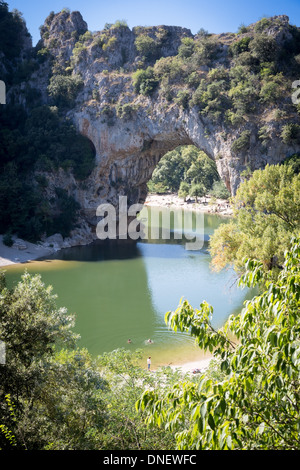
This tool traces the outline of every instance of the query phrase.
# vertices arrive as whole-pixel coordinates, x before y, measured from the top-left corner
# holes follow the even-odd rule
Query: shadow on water
[[[43,260],[58,260],[68,261],[91,262],[95,262],[113,260],[123,260],[137,258],[142,256],[136,243],[131,241],[117,240],[97,240],[89,245],[72,247],[70,248],[66,248],[51,255],[40,259]]]
[[[194,341],[185,334],[176,334],[167,328],[164,319],[166,311],[175,309],[181,297],[186,298],[196,309],[204,299],[214,306],[214,323],[221,327],[228,315],[239,309],[245,299],[245,293],[228,287],[230,277],[228,272],[217,274],[211,272],[209,268],[210,258],[207,249],[209,237],[222,220],[213,216],[207,216],[205,220],[205,235],[203,247],[197,251],[186,250],[182,239],[175,239],[172,231],[170,239],[129,241],[119,240],[98,240],[88,246],[79,246],[62,250],[42,260],[22,265],[15,265],[7,268],[7,276],[10,283],[15,283],[26,268],[31,273],[41,273],[44,284],[53,286],[53,292],[58,295],[59,306],[66,306],[69,312],[76,315],[75,329],[81,336],[80,345],[86,347],[94,356],[120,348],[133,349],[142,349],[145,355],[151,351],[153,364],[189,360],[200,352],[197,348],[195,353]],[[149,337],[155,342],[149,345],[146,341]],[[133,343],[126,343],[130,337]]]

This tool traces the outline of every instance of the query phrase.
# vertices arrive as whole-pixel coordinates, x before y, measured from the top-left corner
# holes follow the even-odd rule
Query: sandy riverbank
[[[10,247],[6,246],[3,242],[3,237],[4,236],[0,235],[0,267],[4,267],[10,265],[18,263],[23,263],[37,259],[51,254],[55,251],[51,248],[44,247],[38,244],[35,244],[25,241],[16,239],[14,245]]]
[[[170,367],[174,370],[178,369],[184,373],[188,373],[189,372],[191,373],[196,369],[203,371],[207,369],[212,358],[208,358],[197,361],[189,362],[183,364],[177,365],[170,365]]]
[[[226,216],[232,216],[232,210],[228,201],[227,200],[217,199],[215,200],[210,197],[205,197],[199,198],[197,204],[194,199],[189,199],[185,201],[176,194],[149,194],[146,199],[145,204],[147,206],[159,207],[178,208],[186,210],[190,210]]]

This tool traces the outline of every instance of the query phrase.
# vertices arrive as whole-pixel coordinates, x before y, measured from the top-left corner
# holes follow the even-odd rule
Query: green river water
[[[194,345],[194,340],[184,333],[175,333],[167,328],[164,319],[165,313],[177,307],[181,297],[185,298],[196,308],[204,299],[214,306],[213,326],[219,327],[223,325],[229,314],[239,312],[245,299],[250,298],[251,293],[236,287],[234,283],[234,274],[232,270],[215,273],[210,270],[210,258],[205,241],[203,248],[196,251],[186,250],[182,240],[143,240],[133,243],[110,240],[96,242],[91,245],[65,249],[46,259],[7,267],[6,274],[9,285],[13,285],[18,280],[25,269],[31,273],[40,273],[44,282],[53,286],[53,290],[58,296],[58,305],[67,307],[68,311],[76,315],[75,331],[81,335],[79,346],[87,348],[94,356],[119,348],[142,349],[144,364],[146,356],[151,355],[153,368],[161,365],[176,364],[197,360],[206,356]],[[229,220],[216,215],[204,215],[205,237],[206,241],[220,223]],[[147,344],[148,337],[152,340],[153,344]],[[130,337],[132,344],[126,343]]]

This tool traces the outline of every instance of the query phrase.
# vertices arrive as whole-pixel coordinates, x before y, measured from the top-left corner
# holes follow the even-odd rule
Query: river
[[[230,220],[217,215],[204,214],[204,227],[205,243],[200,250],[187,250],[183,240],[140,240],[136,243],[125,241],[98,241],[90,245],[64,249],[46,259],[7,267],[5,272],[10,286],[16,282],[25,269],[31,273],[40,273],[44,282],[53,286],[53,290],[58,296],[58,305],[67,307],[68,311],[76,316],[75,330],[81,337],[78,346],[87,348],[93,356],[119,348],[142,349],[143,359],[151,354],[153,367],[170,364],[180,364],[205,357],[188,334],[171,332],[164,323],[165,312],[176,309],[181,298],[187,299],[195,309],[204,299],[214,306],[213,325],[218,328],[222,326],[230,314],[239,312],[245,299],[250,298],[251,292],[236,288],[234,270],[225,270],[219,273],[213,272],[210,268],[210,256],[207,250],[207,240],[219,224]],[[147,344],[149,337],[154,343]]]

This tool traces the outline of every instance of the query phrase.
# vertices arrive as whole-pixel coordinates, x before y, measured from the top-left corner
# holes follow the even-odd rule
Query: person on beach
[[[149,356],[147,360],[148,371],[149,369],[150,371],[151,361],[151,357]]]

